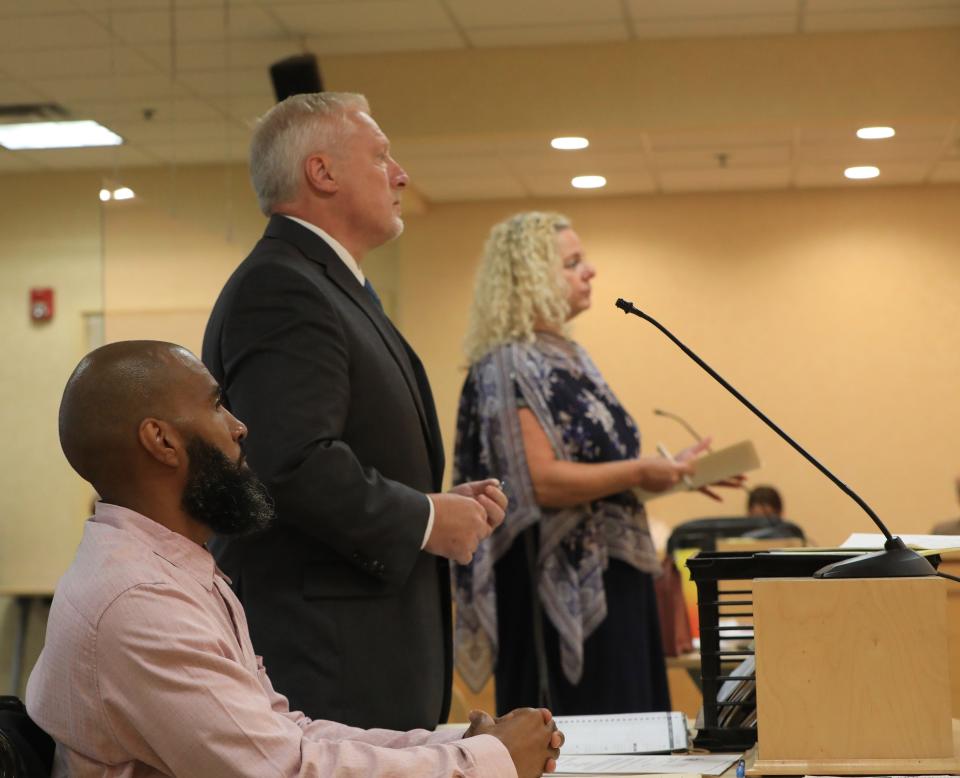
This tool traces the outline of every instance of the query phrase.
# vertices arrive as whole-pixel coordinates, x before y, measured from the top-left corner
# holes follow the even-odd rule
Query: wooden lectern
[[[757,758],[750,772],[754,775],[815,774],[838,775],[960,773],[960,760],[953,736],[947,640],[946,582],[938,577],[919,578],[851,579],[770,578],[753,580],[757,677],[758,735]]]

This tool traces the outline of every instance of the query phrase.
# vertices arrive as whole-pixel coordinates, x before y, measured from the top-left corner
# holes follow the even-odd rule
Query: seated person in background
[[[783,515],[783,506],[782,499],[778,491],[773,486],[761,485],[756,487],[749,492],[747,504],[747,516],[760,516],[781,519]]]
[[[274,513],[265,489],[245,464],[241,445],[247,429],[220,404],[220,387],[193,354],[174,344],[140,341],[106,345],[84,358],[69,379],[60,405],[60,443],[71,466],[103,496],[87,525],[76,558],[56,588],[43,651],[27,685],[28,714],[57,741],[54,776],[188,776],[192,778],[291,776],[479,776],[528,778],[554,769],[562,739],[547,710],[523,709],[496,720],[474,711],[468,732],[363,730],[290,712],[286,698],[276,692],[252,646],[243,609],[203,544],[215,533],[253,532],[269,524]]]
[[[747,504],[747,516],[756,519],[767,519],[769,524],[761,527],[752,529],[744,533],[743,536],[758,539],[799,538],[805,545],[811,543],[800,526],[793,522],[783,520],[783,501],[777,489],[768,485],[760,485],[750,491]]]
[[[931,531],[931,534],[950,535],[960,535],[960,517],[942,522],[935,525]],[[955,479],[955,489],[958,502],[960,502],[960,474]]]

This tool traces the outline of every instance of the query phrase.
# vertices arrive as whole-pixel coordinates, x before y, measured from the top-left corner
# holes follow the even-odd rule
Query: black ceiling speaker
[[[289,57],[274,63],[270,66],[270,74],[277,101],[279,102],[292,95],[308,93],[314,93],[324,91],[316,56],[312,54],[302,54]]]

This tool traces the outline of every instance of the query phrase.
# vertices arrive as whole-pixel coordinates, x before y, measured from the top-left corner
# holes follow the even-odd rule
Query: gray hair
[[[302,164],[309,155],[320,150],[338,151],[347,127],[347,114],[351,111],[369,112],[369,104],[363,95],[353,93],[321,92],[320,93],[292,95],[276,105],[260,118],[253,134],[250,149],[250,175],[261,211],[269,216],[277,205],[293,199],[296,195],[302,179]]]

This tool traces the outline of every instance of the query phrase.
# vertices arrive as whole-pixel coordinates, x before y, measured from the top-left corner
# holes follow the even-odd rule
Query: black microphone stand
[[[630,303],[621,298],[616,301],[616,306],[628,314],[633,314],[649,322],[667,337],[714,379],[849,497],[870,517],[886,538],[883,551],[869,553],[825,566],[813,575],[817,578],[874,578],[932,576],[938,573],[927,559],[906,546],[899,537],[894,537],[877,515],[865,501],[779,427],[696,354],[656,320]]]

